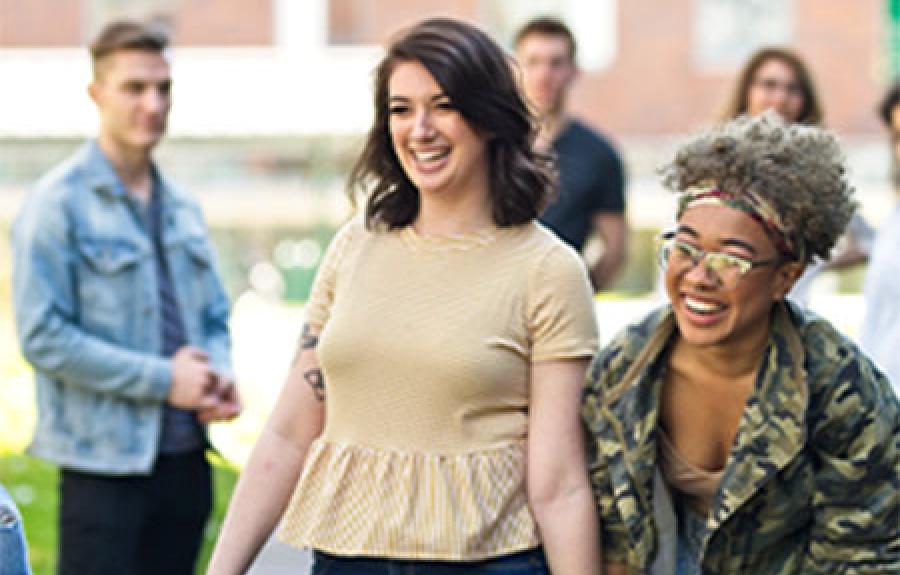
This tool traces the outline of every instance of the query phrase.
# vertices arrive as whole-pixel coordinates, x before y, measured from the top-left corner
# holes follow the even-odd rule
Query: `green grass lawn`
[[[14,454],[0,457],[0,480],[14,497],[23,516],[31,563],[34,575],[53,575],[56,569],[57,521],[57,494],[58,474],[55,467],[36,459],[22,455]],[[202,549],[196,572],[200,574],[205,572],[210,553],[219,531],[230,496],[237,478],[237,470],[213,455],[215,504],[213,514],[207,526]]]

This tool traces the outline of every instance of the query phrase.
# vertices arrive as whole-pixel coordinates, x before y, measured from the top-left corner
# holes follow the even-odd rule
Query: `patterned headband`
[[[759,223],[781,253],[791,259],[800,260],[798,241],[787,226],[771,202],[752,192],[746,192],[738,196],[732,193],[724,191],[716,187],[710,188],[694,188],[687,190],[680,195],[676,217],[680,218],[684,211],[690,207],[706,204],[721,205],[742,211]]]

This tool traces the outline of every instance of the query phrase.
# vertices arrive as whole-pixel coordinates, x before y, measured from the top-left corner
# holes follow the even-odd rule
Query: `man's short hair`
[[[894,82],[878,106],[878,115],[888,128],[892,127],[892,112],[900,103],[900,79],[899,79],[894,81]]]
[[[131,20],[117,20],[111,22],[104,27],[89,46],[95,77],[98,64],[105,58],[114,52],[129,50],[137,50],[161,53],[169,46],[169,38],[165,31],[157,24],[147,23]]]
[[[526,23],[517,33],[514,38],[514,46],[517,47],[529,36],[534,35],[538,35],[560,37],[566,40],[569,46],[570,61],[575,62],[577,45],[573,34],[568,26],[561,20],[554,17],[545,16],[533,19]]]

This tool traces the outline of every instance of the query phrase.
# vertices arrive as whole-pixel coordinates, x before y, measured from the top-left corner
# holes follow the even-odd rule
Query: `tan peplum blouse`
[[[326,386],[326,421],[322,435],[310,446],[302,473],[278,534],[282,542],[341,555],[444,560],[479,560],[539,546],[539,535],[526,500],[525,475],[530,363],[592,356],[596,348],[596,325],[587,273],[579,256],[538,223],[492,229],[464,236],[438,239],[419,236],[410,227],[388,232],[369,232],[357,218],[343,227],[332,241],[316,279],[306,313],[307,324],[322,328],[318,351]]]

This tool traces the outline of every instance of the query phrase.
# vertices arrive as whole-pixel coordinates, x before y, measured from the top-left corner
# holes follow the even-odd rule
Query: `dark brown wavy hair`
[[[770,46],[759,49],[750,57],[739,72],[737,82],[722,114],[721,121],[727,121],[747,113],[749,91],[758,70],[765,63],[771,60],[777,60],[783,62],[793,70],[802,93],[803,107],[796,123],[808,125],[822,125],[824,121],[824,114],[810,71],[800,56],[791,50],[783,47]]]
[[[556,184],[550,157],[533,150],[535,123],[517,86],[510,57],[482,31],[471,25],[454,19],[436,18],[423,21],[399,34],[390,44],[375,72],[375,117],[363,150],[350,174],[347,191],[354,206],[359,191],[366,197],[365,220],[367,227],[393,229],[410,225],[419,213],[419,192],[404,172],[393,147],[389,129],[388,84],[393,71],[401,62],[418,62],[425,67],[475,133],[488,134],[486,144],[493,221],[502,227],[527,223],[539,215]]]

